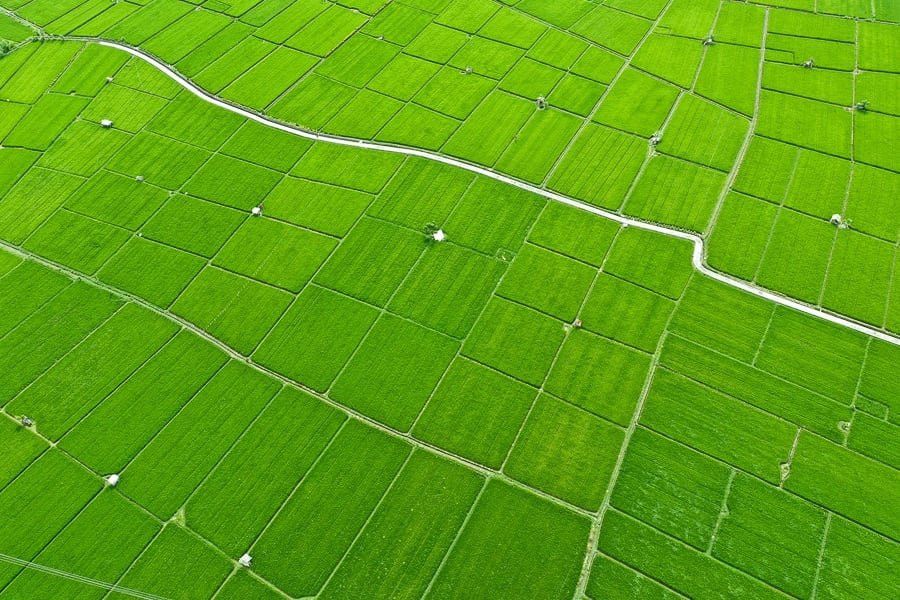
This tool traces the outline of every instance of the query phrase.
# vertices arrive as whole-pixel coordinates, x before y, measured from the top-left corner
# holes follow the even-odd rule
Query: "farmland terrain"
[[[212,94],[305,128],[437,151],[607,209],[702,234],[711,267],[872,325],[876,337],[736,288],[694,269],[692,241],[620,223],[487,176],[430,159],[308,139],[229,111],[198,96],[140,57],[90,41],[33,40],[0,60],[0,450],[0,598],[362,598],[895,598],[900,587],[900,346],[896,343],[900,306],[889,303],[899,234],[891,109],[896,53],[897,26],[732,2],[556,2],[426,2],[205,2],[0,2],[50,33],[122,40],[151,52]],[[799,117],[842,104],[751,83],[751,105],[734,106],[699,85],[716,49],[751,48],[757,75],[793,62],[764,46],[773,36],[849,46],[856,58],[850,67],[792,67],[791,86],[809,73],[882,83],[865,110],[840,110],[850,125],[848,153],[818,146],[836,140],[819,122],[792,130]],[[490,82],[468,113],[443,114],[460,79],[418,101],[419,87],[405,99],[372,83],[398,61],[383,86],[408,84],[417,60],[434,66],[425,86],[443,74]],[[818,1],[820,10],[896,21],[891,3]],[[547,91],[503,88],[532,62],[562,72]],[[583,116],[553,95],[566,79],[595,92]],[[483,73],[492,43],[520,49],[506,71]],[[0,23],[0,37],[27,41],[35,31],[12,17]],[[416,38],[422,53],[437,51],[455,31],[467,40],[445,58],[416,55]],[[731,95],[733,57],[706,79]],[[672,87],[652,109],[632,110],[654,94],[627,84]],[[619,61],[606,82],[594,78],[607,54]],[[822,272],[805,259],[828,240]],[[850,211],[855,198],[880,217],[870,221]],[[833,210],[853,221],[846,230],[827,223]],[[679,78],[664,69],[696,53]],[[433,114],[454,122],[442,130],[422,120]],[[836,40],[809,40],[810,22]],[[542,78],[527,71],[511,81],[533,86]],[[763,109],[768,95],[797,109]],[[773,34],[778,19],[800,29]],[[448,234],[440,243],[428,234],[435,226]],[[772,2],[810,10],[814,2]],[[689,43],[693,54],[664,46]]]
[[[900,134],[897,94],[900,66],[900,5],[886,0],[775,0],[753,3],[712,0],[564,0],[552,3],[523,0],[508,6],[495,0],[351,0],[339,3],[317,0],[222,1],[146,0],[109,5],[105,0],[0,0],[0,4],[46,33],[116,40],[152,54],[210,93],[282,121],[333,134],[422,148],[458,158],[623,214],[696,232],[709,239],[708,264],[761,286],[896,333],[900,326],[900,288],[894,286],[900,218],[888,200],[900,186],[900,164],[891,148]],[[828,222],[835,214],[852,226],[839,232]],[[546,99],[547,109],[536,110],[538,97]]]

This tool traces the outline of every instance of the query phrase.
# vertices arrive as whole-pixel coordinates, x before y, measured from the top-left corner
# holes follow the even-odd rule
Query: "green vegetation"
[[[693,271],[689,243],[616,223],[485,177],[420,158],[305,140],[227,112],[188,93],[140,59],[93,43],[48,41],[23,45],[0,63],[0,372],[0,550],[1,554],[164,597],[641,598],[889,598],[898,586],[898,420],[897,347],[739,291]],[[340,3],[236,0],[229,3],[0,1],[48,31],[120,39],[154,53],[212,93],[299,126],[448,153],[605,208],[706,235],[712,267],[892,331],[898,331],[896,161],[888,154],[898,112],[890,91],[896,77],[897,15],[885,2],[582,0],[495,2],[491,0],[350,0]],[[75,580],[3,562],[0,587],[10,597],[100,597],[106,592]],[[0,16],[0,38],[19,23]],[[840,213],[849,229],[827,222]]]

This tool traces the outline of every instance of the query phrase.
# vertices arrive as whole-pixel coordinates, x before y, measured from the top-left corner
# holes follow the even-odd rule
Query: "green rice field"
[[[900,4],[878,0],[0,0],[0,139],[0,599],[63,599],[677,599],[891,600],[900,597],[900,133]],[[695,268],[693,241],[557,202],[552,193],[625,217],[700,236],[706,266],[752,286],[752,294]],[[482,173],[425,157],[306,138],[270,124],[421,150],[488,170]],[[265,124],[201,98],[143,58],[99,41],[105,39],[145,52],[209,94],[272,120]],[[810,309],[850,319],[850,328]]]

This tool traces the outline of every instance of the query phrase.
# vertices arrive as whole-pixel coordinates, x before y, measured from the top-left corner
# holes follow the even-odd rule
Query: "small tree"
[[[15,45],[12,41],[4,39],[0,39],[0,59],[8,54],[14,49]]]

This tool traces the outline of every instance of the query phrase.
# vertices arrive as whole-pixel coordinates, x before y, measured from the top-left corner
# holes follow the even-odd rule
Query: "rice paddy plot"
[[[689,244],[593,215],[435,161],[313,142],[234,115],[188,94],[150,64],[96,44],[48,42],[23,45],[0,62],[0,133],[16,132],[0,153],[0,239],[24,247],[25,257],[0,254],[0,389],[1,503],[12,510],[0,551],[65,570],[164,596],[237,598],[295,596],[505,597],[590,598],[747,596],[890,597],[897,522],[887,507],[897,490],[895,346],[846,331],[692,272]],[[147,47],[223,99],[255,106],[273,100],[272,115],[327,131],[449,152],[593,203],[706,234],[711,266],[879,325],[899,327],[894,250],[898,232],[891,208],[893,101],[885,95],[896,67],[882,56],[896,26],[804,13],[809,1],[673,3],[666,13],[658,0],[501,4],[471,0],[224,3],[152,0],[146,5],[12,0],[52,33],[75,30]],[[0,573],[8,595],[82,596],[101,591],[48,573],[7,564]],[[765,14],[770,32],[759,123],[732,189],[723,190],[752,114]],[[699,55],[706,55],[697,88],[681,99],[656,151],[650,140],[692,79]],[[633,78],[673,99],[635,111],[646,95],[621,96]],[[860,28],[860,73],[842,69]],[[40,118],[58,96],[79,111]],[[848,77],[870,103],[850,112]],[[635,47],[650,32],[633,61],[597,46]],[[789,48],[823,55],[806,70]],[[820,12],[859,9],[820,1]],[[62,263],[65,274],[30,258]],[[311,66],[305,51],[329,55]],[[60,453],[35,433],[59,439]],[[837,213],[850,229],[826,222]]]

